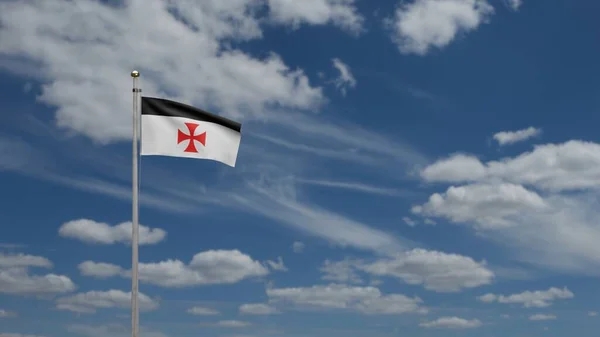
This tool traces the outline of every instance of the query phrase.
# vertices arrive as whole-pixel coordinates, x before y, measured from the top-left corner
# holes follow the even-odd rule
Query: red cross
[[[204,146],[206,146],[205,141],[206,143],[206,132],[196,135],[195,131],[199,124],[193,123],[184,123],[189,131],[189,134],[185,134],[185,133],[178,129],[178,139],[177,143],[179,144],[184,141],[189,141],[188,145],[184,151],[185,152],[198,153],[194,141],[198,141]]]

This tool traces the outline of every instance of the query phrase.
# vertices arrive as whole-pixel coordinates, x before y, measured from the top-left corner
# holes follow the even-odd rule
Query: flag
[[[155,155],[213,160],[235,167],[239,147],[241,139],[241,124],[222,117],[179,102],[159,98],[141,97],[141,155]]]

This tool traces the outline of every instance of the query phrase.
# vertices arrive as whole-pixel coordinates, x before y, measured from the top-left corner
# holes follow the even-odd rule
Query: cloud
[[[410,218],[408,217],[403,217],[402,219],[405,224],[411,227],[415,227],[416,226],[416,222]]]
[[[0,293],[16,295],[27,295],[40,296],[67,293],[76,289],[76,286],[68,276],[54,274],[36,275],[32,275],[28,269],[32,267],[45,268],[52,268],[53,263],[44,257],[21,254],[8,254],[0,253]]]
[[[485,303],[491,303],[496,302],[506,304],[521,304],[526,308],[543,308],[551,306],[555,300],[566,299],[570,299],[574,297],[574,294],[568,289],[565,287],[563,289],[552,287],[544,291],[526,291],[518,294],[514,294],[507,296],[489,293],[479,297],[478,300]]]
[[[71,311],[78,313],[95,313],[97,309],[115,308],[128,309],[131,307],[131,292],[127,293],[119,290],[109,290],[107,291],[92,291],[75,294],[71,296],[58,298],[56,304],[57,309]],[[143,311],[148,311],[157,309],[159,305],[157,301],[140,292],[138,295],[139,308]]]
[[[301,253],[303,252],[305,248],[305,244],[302,242],[297,241],[293,243],[292,248],[293,252],[296,253]]]
[[[270,270],[263,264],[254,260],[249,256],[237,250],[210,250],[196,254],[188,264],[176,259],[171,259],[154,263],[139,263],[138,268],[140,282],[171,288],[187,287],[214,284],[233,284],[249,278],[266,276]],[[89,276],[102,277],[118,276],[125,277],[130,277],[130,272],[116,265],[86,261],[80,264],[80,270]]]
[[[213,323],[205,323],[201,325],[218,327],[225,328],[241,328],[248,327],[252,325],[250,322],[235,320],[223,320]]]
[[[4,309],[0,309],[0,318],[9,318],[16,317],[18,316],[16,312],[10,311]]]
[[[477,319],[469,320],[463,318],[455,317],[442,317],[432,321],[424,322],[420,324],[421,327],[428,328],[434,328],[457,329],[468,329],[480,327],[483,323]]]
[[[268,260],[266,263],[272,270],[277,271],[288,271],[288,269],[285,265],[282,258],[280,257],[279,256],[277,261]]]
[[[414,214],[444,218],[452,222],[474,228],[480,236],[507,246],[519,261],[562,272],[589,274],[594,274],[600,264],[600,247],[594,243],[600,240],[600,229],[594,219],[598,217],[600,200],[594,191],[600,186],[600,145],[590,142],[572,140],[559,144],[547,144],[535,146],[533,150],[514,157],[483,163],[473,156],[465,155],[454,155],[439,161],[422,170],[421,175],[426,181],[455,184],[464,180],[468,185],[449,187],[445,193],[434,193],[425,204],[413,207]]]
[[[39,256],[28,255],[22,254],[8,254],[0,253],[0,268],[4,269],[4,268],[27,267],[53,268],[52,262],[46,258]]]
[[[414,313],[425,313],[426,309],[421,306],[422,300],[417,297],[412,298],[399,294],[382,294],[378,288],[372,287],[354,287],[338,284],[330,284],[328,285],[317,285],[310,287],[286,288],[268,288],[267,293],[270,303],[279,306],[290,306],[294,309],[299,310],[321,310],[325,309],[330,310],[341,310],[357,312],[372,315],[378,315]]]
[[[598,316],[598,312],[594,311],[590,311],[589,313],[588,311],[588,316],[593,317],[594,317]]]
[[[359,284],[364,283],[360,276],[356,272],[357,262],[349,259],[344,260],[335,262],[334,261],[326,260],[320,270],[324,274],[321,278],[324,280],[332,281],[340,283]]]
[[[244,304],[239,307],[239,309],[240,313],[244,314],[255,315],[268,315],[281,313],[277,309],[267,304],[257,303],[254,304]]]
[[[334,68],[336,68],[340,75],[333,81],[335,85],[341,93],[345,96],[349,88],[356,88],[357,82],[352,73],[348,65],[347,65],[337,58],[335,58],[332,60]]]
[[[548,314],[536,314],[529,317],[529,320],[534,321],[541,321],[554,320],[558,319],[556,315]]]
[[[166,87],[178,99],[223,111],[236,117],[262,115],[274,105],[296,109],[315,108],[323,100],[321,89],[312,87],[302,70],[289,68],[278,55],[272,54],[264,59],[257,59],[238,50],[227,48],[225,42],[232,40],[245,41],[261,37],[259,2],[241,1],[205,1],[201,3],[186,1],[164,3],[156,0],[132,0],[121,6],[112,6],[95,1],[85,0],[76,2],[56,2],[3,3],[0,7],[2,26],[0,37],[3,42],[0,52],[8,56],[23,56],[37,66],[38,74],[44,81],[40,102],[57,107],[56,117],[58,125],[86,135],[99,142],[106,142],[130,138],[130,118],[120,112],[130,108],[130,96],[121,94],[129,88],[130,82],[125,79],[135,65],[141,70],[144,92],[153,95],[164,93]],[[328,15],[313,16],[299,15],[295,9],[313,9],[306,6],[288,6],[289,2],[270,1],[270,15],[274,21],[291,25],[300,18],[309,24],[323,24],[330,21],[344,23],[350,28],[353,16],[347,14],[348,2],[327,2],[326,10]],[[25,18],[33,23],[25,27],[21,23]],[[76,14],[79,20],[69,20]],[[212,79],[198,82],[197,78]],[[77,56],[78,62],[70,62]],[[136,43],[143,38],[145,43]]]
[[[395,277],[409,284],[418,285],[423,285],[426,289],[438,292],[457,292],[469,288],[490,284],[494,278],[494,273],[486,267],[485,262],[476,262],[472,258],[456,254],[449,254],[437,251],[432,251],[421,249],[414,249],[389,258],[384,258],[371,263],[360,264],[356,267],[372,275]]]
[[[102,263],[90,261],[84,261],[78,265],[81,275],[85,276],[89,276],[99,278],[108,278],[116,276],[121,274],[125,271],[119,266],[107,263]]]
[[[322,0],[304,1],[300,2],[285,0],[267,0],[271,11],[270,16],[272,20],[278,23],[285,24],[297,28],[302,24],[321,25],[331,23],[355,35],[362,32],[364,19],[359,13],[354,4],[355,0]]]
[[[66,327],[66,330],[72,334],[85,337],[102,337],[106,336],[123,337],[131,336],[131,327],[120,324],[116,324],[95,325],[75,324],[71,324]],[[140,328],[140,335],[151,337],[168,337],[167,335],[161,332],[150,330],[142,325]]]
[[[37,335],[27,334],[13,333],[0,333],[0,337],[43,337],[45,336]]]
[[[563,143],[538,145],[532,151],[523,153],[517,157],[488,162],[484,164],[474,156],[458,154],[441,160],[432,164],[421,171],[421,177],[429,182],[445,182],[449,183],[468,182],[499,179],[511,183],[527,185],[544,190],[554,192],[588,189],[597,189],[600,184],[600,145],[596,143],[577,140],[571,140]]]
[[[493,138],[501,145],[508,145],[524,141],[533,137],[537,136],[541,134],[541,129],[531,127],[527,128],[516,131],[505,131],[499,132],[493,135]]]
[[[196,306],[187,310],[187,314],[188,313],[193,315],[206,316],[220,315],[220,312],[214,309]]]
[[[393,31],[392,38],[402,53],[409,54],[425,55],[433,48],[442,48],[450,44],[458,35],[474,31],[482,24],[488,21],[494,10],[487,0],[416,0],[411,2],[401,4],[397,9],[394,17],[389,23]]]
[[[132,226],[131,222],[125,222],[114,226],[88,219],[79,219],[67,222],[59,228],[59,234],[63,237],[76,239],[87,243],[111,245],[118,243],[130,243],[132,236]],[[167,234],[164,230],[157,228],[151,228],[141,225],[139,227],[139,244],[142,245],[156,244],[164,240]]]
[[[512,9],[516,11],[519,10],[523,3],[523,0],[507,0],[508,4],[511,8]]]
[[[528,190],[522,186],[509,183],[500,183],[496,184],[474,184],[457,187],[452,186],[443,194],[436,193],[432,195],[427,203],[413,208],[413,213],[429,217],[439,217],[446,218],[456,223],[472,222],[479,228],[493,229],[517,225],[519,223],[514,218],[524,212],[542,212],[548,209],[549,205],[535,192]]]

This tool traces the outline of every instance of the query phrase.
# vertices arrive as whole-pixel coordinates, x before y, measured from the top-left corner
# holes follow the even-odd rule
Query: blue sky
[[[4,1],[0,5],[0,98],[4,105],[0,120],[0,325],[0,337],[129,336],[131,180],[131,70],[140,69],[143,94],[179,100],[243,122],[242,144],[235,169],[210,161],[155,157],[142,158],[140,276],[142,336],[536,336],[592,335],[599,327],[600,232],[597,194],[600,184],[599,89],[597,1],[467,0],[335,0],[289,1],[279,0],[141,1],[39,1]]]

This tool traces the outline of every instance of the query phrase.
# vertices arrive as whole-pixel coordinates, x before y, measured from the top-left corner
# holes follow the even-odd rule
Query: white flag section
[[[153,115],[142,115],[141,122],[142,131],[141,144],[141,155],[156,155],[214,160],[230,166],[235,167],[241,137],[240,133],[220,124],[180,117],[173,117]]]
[[[141,126],[141,155],[154,155],[213,160],[235,167],[236,161],[241,140],[241,124],[179,102],[156,98],[142,97]]]

